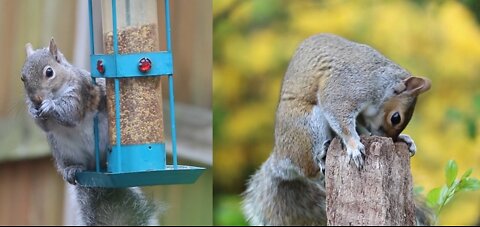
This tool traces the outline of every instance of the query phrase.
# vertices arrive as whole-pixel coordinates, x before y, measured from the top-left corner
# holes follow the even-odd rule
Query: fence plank
[[[0,225],[60,225],[62,222],[62,218],[63,183],[61,177],[59,177],[49,156],[45,158],[33,159],[28,160],[7,162],[0,165],[0,197],[1,201],[0,206]]]

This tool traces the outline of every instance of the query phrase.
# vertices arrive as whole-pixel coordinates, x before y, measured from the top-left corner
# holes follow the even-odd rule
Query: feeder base
[[[172,165],[167,165],[165,170],[144,171],[140,172],[118,173],[96,172],[86,171],[77,173],[76,178],[79,185],[87,187],[121,188],[127,187],[142,186],[164,185],[181,184],[191,184],[195,182],[206,168],[204,168],[191,166],[177,165],[177,169],[174,169]]]

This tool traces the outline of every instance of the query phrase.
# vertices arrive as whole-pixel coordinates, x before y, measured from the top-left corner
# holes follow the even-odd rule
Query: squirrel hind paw
[[[76,185],[77,183],[76,178],[76,174],[85,170],[86,169],[82,166],[68,166],[70,167],[66,167],[63,171],[63,176],[64,180],[73,185]]]
[[[323,175],[325,175],[326,157],[327,152],[331,142],[331,139],[326,139],[328,140],[324,141],[320,150],[321,151],[315,152],[314,156],[316,164],[318,165]]]

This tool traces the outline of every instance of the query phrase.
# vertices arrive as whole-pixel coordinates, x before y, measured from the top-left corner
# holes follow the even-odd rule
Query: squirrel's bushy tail
[[[435,216],[432,209],[428,207],[424,198],[419,195],[415,195],[415,201],[414,199],[415,205],[415,206],[416,226],[434,226],[436,217]]]
[[[325,191],[322,184],[311,181],[304,178],[299,178],[287,180],[283,179],[274,169],[278,164],[274,163],[273,159],[269,158],[255,174],[251,178],[247,186],[247,190],[243,193],[243,211],[247,219],[251,225],[312,225],[319,226],[326,225],[325,202]]]
[[[80,213],[80,221],[85,225],[106,225],[110,226],[129,225],[135,226],[158,225],[157,215],[159,210],[159,206],[153,202],[147,199],[140,189],[135,187],[129,188],[92,188],[77,186],[75,188],[78,204],[79,202],[81,208]]]

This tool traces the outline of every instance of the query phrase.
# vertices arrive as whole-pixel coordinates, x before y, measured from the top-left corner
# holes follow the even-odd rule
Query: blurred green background
[[[424,187],[424,193],[444,183],[444,166],[450,158],[456,160],[462,172],[471,167],[475,168],[472,176],[480,176],[480,96],[480,0],[436,1],[409,0],[403,1],[344,1],[340,0],[322,1],[264,0],[213,0],[214,57],[213,101],[214,121],[214,222],[218,225],[240,225],[245,223],[240,207],[240,195],[244,190],[247,179],[266,159],[272,150],[274,117],[282,79],[292,54],[299,43],[310,35],[323,32],[334,33],[354,41],[370,45],[415,75],[426,76],[432,80],[432,89],[420,97],[413,118],[405,132],[414,138],[418,151],[412,159],[412,168],[415,185]],[[476,192],[463,193],[447,206],[441,215],[439,225],[467,225],[480,224],[480,193]]]

